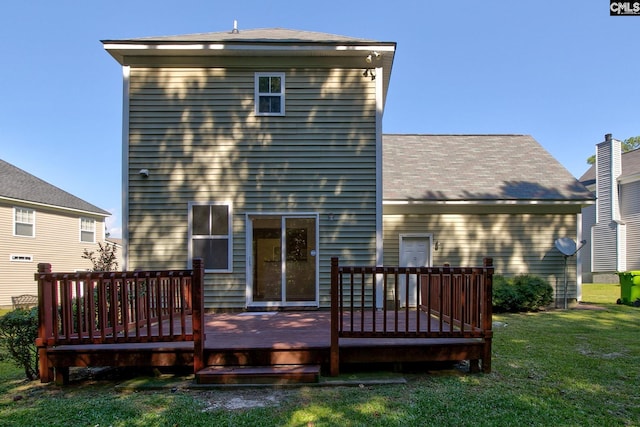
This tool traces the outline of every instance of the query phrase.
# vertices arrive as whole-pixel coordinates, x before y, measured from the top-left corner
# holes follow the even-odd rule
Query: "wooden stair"
[[[286,384],[309,383],[318,383],[320,374],[320,365],[272,365],[270,366],[210,366],[201,370],[196,373],[196,380],[198,384],[210,384],[231,385],[238,384],[249,385],[253,384],[260,385],[269,384],[273,385]]]

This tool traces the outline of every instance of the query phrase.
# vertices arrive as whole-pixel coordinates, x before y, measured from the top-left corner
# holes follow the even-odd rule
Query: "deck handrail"
[[[68,344],[91,344],[125,342],[143,342],[160,341],[166,339],[175,341],[192,339],[191,333],[187,333],[186,320],[192,309],[191,280],[193,276],[193,270],[144,271],[124,272],[91,272],[57,273],[51,272],[51,264],[39,264],[39,272],[35,275],[38,283],[41,331],[39,338],[42,343],[50,346]],[[164,327],[162,320],[171,320]]]
[[[332,376],[339,373],[339,338],[481,338],[489,342],[484,351],[483,371],[490,371],[490,348],[492,333],[492,288],[493,262],[491,258],[485,258],[482,267],[456,267],[340,266],[338,258],[331,259],[331,339],[330,362]],[[416,302],[412,304],[411,295],[412,289],[410,285],[411,281],[415,284]],[[379,300],[384,302],[380,308]],[[404,293],[404,300],[399,296]]]
[[[198,323],[198,339],[201,343],[205,337],[201,327],[203,274],[202,259],[193,259],[194,270],[95,272],[80,272],[66,273],[52,272],[51,264],[40,262],[35,278],[38,283],[38,303],[39,325],[36,343],[40,353],[40,375],[47,378],[51,375],[46,360],[46,347],[63,345],[162,342],[189,341],[194,340],[193,322]],[[198,313],[197,319],[189,319],[192,313]]]

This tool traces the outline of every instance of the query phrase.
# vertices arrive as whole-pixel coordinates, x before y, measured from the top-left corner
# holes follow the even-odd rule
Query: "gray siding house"
[[[596,145],[596,161],[579,180],[597,194],[596,205],[587,207],[583,211],[583,228],[587,239],[586,255],[583,259],[583,269],[585,273],[585,280],[609,283],[618,281],[617,272],[632,270],[640,270],[640,149],[622,153],[621,142],[613,138],[611,134],[607,134],[604,141]]]
[[[127,269],[161,269],[189,267],[192,257],[204,257],[207,272],[205,302],[208,308],[327,306],[329,302],[330,257],[339,256],[343,262],[361,264],[382,263],[382,144],[381,121],[396,43],[280,29],[266,29],[125,40],[103,41],[105,49],[122,65],[124,76],[124,132],[123,169],[125,264]]]
[[[538,272],[554,280],[562,273],[561,258],[552,251],[555,237],[580,237],[577,225],[581,206],[592,202],[592,195],[529,136],[431,136],[382,134],[382,119],[396,44],[320,33],[279,29],[262,29],[175,36],[102,41],[106,50],[122,65],[124,86],[123,176],[125,269],[187,268],[194,256],[206,259],[205,304],[208,309],[329,307],[330,257],[338,256],[343,264],[377,265],[416,262],[428,265],[441,263],[481,265],[483,255],[498,257],[498,273]],[[573,296],[580,280],[574,268],[572,274]]]

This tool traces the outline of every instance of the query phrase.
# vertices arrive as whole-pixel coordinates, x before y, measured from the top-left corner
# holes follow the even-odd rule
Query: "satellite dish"
[[[556,240],[555,242],[555,246],[563,255],[568,256],[572,256],[577,252],[577,248],[576,244],[574,240],[568,237],[564,237]]]

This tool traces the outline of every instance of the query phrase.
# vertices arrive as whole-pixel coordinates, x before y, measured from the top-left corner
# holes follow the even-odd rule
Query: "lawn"
[[[231,390],[169,388],[160,390],[131,390],[116,387],[117,380],[91,381],[66,387],[23,381],[20,371],[6,364],[0,364],[0,425],[61,426],[244,426],[391,426],[420,425],[455,426],[511,426],[515,425],[544,426],[625,426],[640,425],[640,309],[614,304],[620,293],[617,285],[585,285],[583,298],[590,309],[553,310],[532,314],[495,315],[495,320],[499,322],[494,331],[493,370],[491,374],[464,374],[454,369],[405,375],[407,384],[345,387]]]

